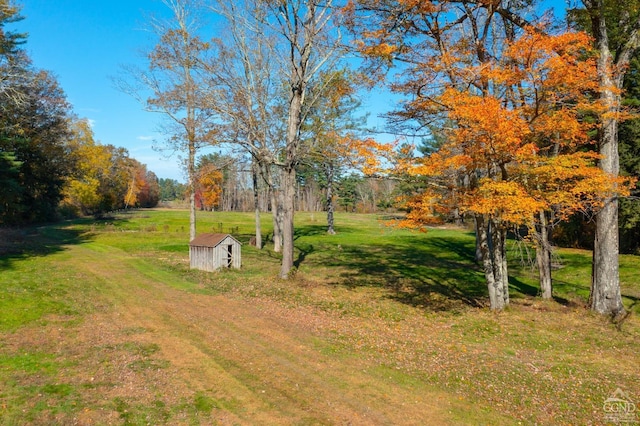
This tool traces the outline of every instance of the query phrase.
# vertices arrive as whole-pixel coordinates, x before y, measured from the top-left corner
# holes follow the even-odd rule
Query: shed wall
[[[215,271],[216,267],[214,260],[214,247],[205,247],[197,246],[195,247],[190,247],[190,264],[191,268],[203,270],[213,272],[211,271]]]
[[[234,238],[227,237],[216,246],[215,249],[214,260],[215,268],[222,268],[226,267],[239,268],[241,267],[241,246]]]

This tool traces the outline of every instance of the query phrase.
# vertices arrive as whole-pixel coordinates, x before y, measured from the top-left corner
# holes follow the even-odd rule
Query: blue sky
[[[102,143],[125,147],[132,157],[145,164],[160,177],[184,180],[176,157],[164,159],[163,154],[151,149],[153,139],[162,140],[157,132],[159,116],[143,111],[139,103],[129,96],[115,89],[110,77],[119,75],[121,65],[134,64],[140,61],[142,48],[152,45],[154,40],[151,34],[145,30],[145,22],[151,14],[158,15],[166,12],[166,8],[159,0],[27,0],[23,4],[21,14],[25,19],[14,25],[15,30],[29,33],[26,48],[36,67],[48,70],[54,73],[78,116],[91,120],[96,139]]]
[[[26,48],[36,67],[52,71],[57,78],[76,114],[91,121],[96,140],[103,144],[125,147],[132,157],[143,163],[159,177],[186,181],[177,156],[167,158],[167,154],[152,149],[153,141],[158,141],[162,145],[162,134],[157,132],[162,116],[144,111],[138,102],[115,88],[111,78],[121,74],[121,66],[140,64],[142,52],[152,47],[156,39],[147,29],[147,22],[150,16],[168,15],[168,8],[159,0],[24,0],[21,14],[25,19],[14,25],[14,30],[28,32]],[[388,98],[383,101],[377,98],[369,106],[372,111],[385,111],[391,108]],[[381,126],[384,121],[376,119],[377,113],[372,113],[370,120]]]
[[[36,67],[54,72],[77,116],[91,120],[97,141],[126,148],[132,157],[143,163],[159,177],[185,181],[176,155],[169,157],[152,149],[153,140],[162,141],[162,135],[157,132],[160,116],[144,111],[139,103],[114,87],[111,78],[120,74],[120,66],[140,63],[141,52],[151,47],[155,41],[151,33],[145,29],[149,17],[167,15],[167,9],[160,0],[22,0],[22,15],[26,18],[13,26],[15,30],[28,33],[27,50]],[[370,119],[380,126],[382,121],[376,119],[377,113],[391,109],[389,96],[377,96],[364,103],[365,108],[372,111]],[[564,0],[545,0],[546,5],[564,6]]]

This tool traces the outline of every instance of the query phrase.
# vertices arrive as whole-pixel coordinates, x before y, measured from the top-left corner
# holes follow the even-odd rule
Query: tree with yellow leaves
[[[110,153],[105,148],[94,140],[93,133],[88,120],[77,120],[71,123],[71,137],[68,143],[69,148],[74,158],[75,166],[75,174],[68,179],[63,192],[64,197],[62,203],[77,210],[84,215],[97,213],[101,210],[102,200],[100,190],[102,178],[108,174],[111,163]]]

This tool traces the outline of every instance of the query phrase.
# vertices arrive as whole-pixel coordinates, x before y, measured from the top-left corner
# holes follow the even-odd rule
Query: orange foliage
[[[414,13],[424,14],[436,12],[439,8],[430,1],[426,0],[398,0],[399,5],[405,9],[410,10]]]
[[[135,167],[131,170],[132,176],[128,184],[127,191],[125,195],[124,201],[126,207],[133,206],[137,206],[139,203],[139,197],[142,191],[149,186],[146,177],[146,167],[137,167],[133,166]]]
[[[593,99],[598,90],[595,65],[588,36],[582,33],[568,33],[552,36],[529,29],[519,38],[506,46],[500,59],[467,68],[467,86],[450,84],[436,96],[429,98],[418,98],[409,104],[408,112],[428,111],[443,114],[453,125],[446,133],[447,141],[437,152],[413,165],[411,174],[431,177],[431,188],[409,204],[412,210],[404,224],[415,226],[431,222],[437,214],[457,209],[461,212],[485,215],[507,223],[531,226],[538,211],[553,209],[561,219],[578,210],[589,211],[600,208],[605,195],[615,192],[625,195],[631,182],[606,175],[595,165],[596,155],[576,151],[577,146],[589,143],[588,133],[594,127],[582,118],[588,114],[601,114],[603,110]],[[439,58],[445,62],[451,61],[449,54]]]
[[[202,208],[211,209],[218,204],[222,193],[222,189],[223,175],[222,171],[216,168],[214,164],[207,163],[200,168],[197,175],[197,197]]]
[[[599,102],[599,84],[596,71],[596,52],[592,49],[590,36],[581,32],[546,34],[543,28],[528,27],[514,40],[483,39],[472,31],[464,31],[447,19],[452,3],[414,0],[353,0],[346,9],[351,25],[360,37],[359,49],[379,64],[398,56],[406,66],[392,89],[409,96],[397,118],[424,123],[439,117],[448,127],[441,130],[445,141],[434,154],[417,161],[408,157],[397,165],[401,172],[428,177],[429,189],[406,205],[411,209],[404,225],[419,225],[432,222],[438,215],[454,211],[485,215],[499,222],[515,224],[532,224],[538,211],[553,209],[560,218],[579,210],[588,211],[599,208],[605,196],[614,192],[624,195],[632,182],[613,178],[603,173],[596,165],[597,158],[583,152],[598,124],[608,114]],[[356,20],[357,8],[370,12],[365,23]],[[497,5],[497,0],[481,0],[484,6]]]
[[[534,167],[526,167],[521,175],[526,178],[530,187],[530,193],[547,204],[547,208],[553,208],[557,218],[566,219],[576,211],[589,212],[597,210],[603,206],[603,200],[613,192],[617,192],[621,196],[629,195],[630,188],[636,183],[628,177],[614,177],[603,172],[595,163],[599,155],[592,152],[575,152],[546,158]]]
[[[480,181],[478,188],[467,195],[466,201],[463,205],[463,211],[470,211],[477,214],[482,214],[498,218],[505,222],[520,224],[530,222],[535,214],[542,209],[546,209],[547,205],[544,201],[536,198],[529,193],[527,188],[519,182],[513,181],[496,181],[488,178]]]
[[[390,156],[393,150],[393,144],[380,143],[371,138],[362,139],[346,136],[341,139],[337,146],[337,151],[342,155],[349,159],[352,165],[356,167],[366,175],[372,175],[380,171],[382,164],[381,159]]]
[[[367,46],[363,44],[360,44],[361,48],[360,49],[363,54],[370,56],[376,56],[387,60],[392,59],[394,53],[398,52],[398,47],[385,42],[384,42],[371,46]]]
[[[448,117],[456,123],[457,127],[450,132],[451,139],[456,144],[455,148],[460,151],[461,159],[465,162],[471,161],[472,167],[482,167],[489,161],[497,164],[506,163],[513,160],[523,147],[523,143],[531,132],[525,120],[516,111],[505,108],[500,101],[492,96],[479,96],[453,89],[447,89],[439,99],[440,103],[446,105],[448,109]]]
[[[361,139],[350,133],[345,135],[341,135],[334,131],[329,132],[322,133],[317,136],[321,143],[320,155],[324,158],[329,160],[333,163],[341,163],[357,169],[366,175],[372,175],[381,171],[384,159],[393,156],[394,144],[388,143],[381,143],[372,138]]]

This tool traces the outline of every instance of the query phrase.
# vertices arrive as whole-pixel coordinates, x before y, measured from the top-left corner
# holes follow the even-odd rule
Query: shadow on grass
[[[296,225],[295,230],[294,240],[298,240],[302,237],[318,236],[325,235],[329,235],[327,232],[327,224],[320,224],[318,225]],[[351,234],[360,231],[351,227],[341,225],[337,227],[337,231],[341,234]]]
[[[301,226],[296,226],[295,229],[294,240],[297,240],[302,237],[306,237],[313,236],[322,235],[327,233],[327,225],[303,225]]]
[[[68,245],[79,244],[90,239],[90,235],[82,229],[74,228],[69,228],[69,223],[61,223],[57,224],[23,228],[4,228],[0,229],[0,271],[12,269],[15,262],[32,257],[47,256],[64,250],[64,246]],[[95,222],[94,219],[81,219],[73,222],[74,224],[89,225]]]
[[[516,299],[520,295],[525,296],[536,297],[541,293],[539,288],[524,282],[510,274],[509,278],[510,292],[510,297],[513,297],[515,295]],[[516,293],[512,294],[515,289]]]
[[[300,266],[305,260],[307,256],[315,251],[314,246],[312,245],[308,245],[303,248],[298,248],[298,256],[296,260],[294,262],[294,266],[295,268],[299,268]]]
[[[629,294],[625,294],[624,291],[622,295],[623,299],[628,299],[631,303],[626,306],[626,310],[630,311],[637,313],[640,313],[640,298]]]
[[[306,244],[302,241],[297,241],[296,248],[299,254],[294,266],[298,267],[303,263],[311,267],[315,265],[337,269],[341,271],[332,284],[349,288],[378,288],[384,291],[385,296],[406,304],[433,311],[454,311],[462,307],[484,307],[488,305],[488,295],[485,278],[481,268],[475,261],[475,242],[473,233],[452,233],[440,235],[414,235],[372,239],[360,236],[362,242],[335,244]],[[516,274],[509,276],[510,296],[515,299],[538,298],[540,290],[536,283],[521,278]],[[567,306],[576,304],[563,293],[554,297],[557,303]],[[303,235],[317,235],[307,228]],[[635,300],[631,300],[635,308]]]
[[[390,298],[406,304],[434,311],[446,311],[455,310],[463,306],[481,307],[486,305],[486,287],[483,274],[473,261],[475,248],[474,241],[464,236],[460,238],[398,236],[379,244],[345,244],[337,251],[328,251],[321,256],[314,256],[313,262],[332,267],[340,267],[344,269],[335,285],[351,288],[364,287],[375,287],[385,290]]]

